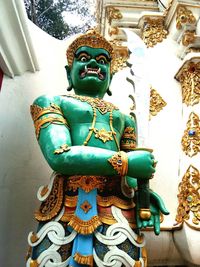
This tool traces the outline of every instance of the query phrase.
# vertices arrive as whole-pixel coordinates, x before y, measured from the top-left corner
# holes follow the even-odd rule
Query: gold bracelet
[[[117,172],[120,176],[126,176],[128,171],[128,159],[127,155],[124,151],[120,151],[115,154],[109,159],[108,160],[109,162]]]
[[[44,117],[44,118],[37,120],[34,122],[36,135],[36,136],[38,140],[41,128],[45,128],[41,126],[45,125],[43,124],[49,123],[46,126],[46,127],[50,125],[52,123],[58,123],[63,124],[67,126],[68,126],[67,122],[64,118],[60,117]]]

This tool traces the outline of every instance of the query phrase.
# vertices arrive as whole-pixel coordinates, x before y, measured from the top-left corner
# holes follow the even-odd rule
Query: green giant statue
[[[126,115],[122,114],[116,106],[103,100],[105,93],[111,94],[109,87],[112,78],[115,61],[115,54],[112,46],[108,41],[95,31],[91,30],[77,38],[69,47],[67,51],[68,66],[66,68],[69,85],[68,90],[74,89],[75,94],[56,96],[42,96],[35,100],[31,107],[31,111],[36,131],[36,135],[43,154],[48,163],[54,171],[48,186],[39,189],[38,195],[41,205],[35,216],[39,223],[37,233],[30,232],[28,239],[31,249],[27,262],[27,267],[43,266],[48,267],[54,266],[58,267],[109,266],[146,266],[147,264],[144,246],[144,237],[140,232],[140,228],[153,227],[156,234],[160,233],[160,214],[169,214],[160,197],[146,186],[148,180],[152,178],[155,171],[155,162],[152,153],[146,150],[137,149],[137,133],[135,120]]]

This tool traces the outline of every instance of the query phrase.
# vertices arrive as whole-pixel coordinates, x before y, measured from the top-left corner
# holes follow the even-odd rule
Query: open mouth
[[[92,76],[98,76],[99,79],[102,80],[106,77],[105,76],[101,71],[101,68],[88,68],[86,65],[85,68],[83,71],[82,70],[80,74],[81,78],[84,78],[87,74],[87,76],[91,75]]]

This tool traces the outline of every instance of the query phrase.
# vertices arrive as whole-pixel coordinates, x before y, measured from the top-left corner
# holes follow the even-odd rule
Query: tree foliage
[[[31,20],[42,29],[48,33],[56,38],[60,39],[64,39],[69,36],[76,33],[82,32],[86,30],[92,26],[92,22],[94,21],[94,17],[91,13],[90,8],[90,3],[86,0],[78,0],[80,1],[74,0],[24,0],[25,5],[28,16],[30,20]],[[77,24],[77,21],[73,21],[67,24],[65,18],[69,13],[77,16],[78,20],[83,22],[81,24]]]

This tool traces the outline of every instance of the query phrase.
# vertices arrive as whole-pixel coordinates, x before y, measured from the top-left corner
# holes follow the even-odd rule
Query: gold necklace
[[[98,98],[94,98],[86,96],[74,95],[68,95],[66,96],[71,97],[79,100],[83,102],[87,102],[92,108],[93,112],[93,118],[91,127],[89,127],[89,132],[83,144],[85,146],[87,146],[89,141],[90,140],[93,133],[95,134],[95,137],[99,139],[105,143],[108,141],[110,141],[114,139],[118,149],[120,152],[120,147],[116,136],[116,132],[114,131],[113,124],[113,110],[118,110],[118,108],[111,103],[107,102],[102,99]],[[109,120],[110,131],[105,130],[104,128],[100,130],[99,130],[95,127],[97,115],[96,109],[97,110],[103,115],[109,112],[110,113]]]

